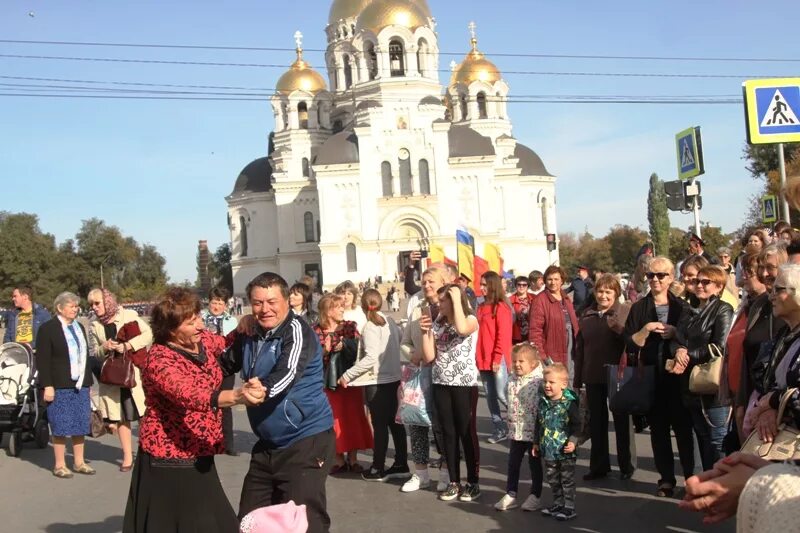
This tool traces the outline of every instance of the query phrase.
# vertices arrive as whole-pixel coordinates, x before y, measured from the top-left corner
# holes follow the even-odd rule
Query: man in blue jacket
[[[37,332],[40,326],[45,322],[51,319],[51,315],[45,308],[32,302],[32,291],[30,287],[21,286],[14,289],[12,293],[12,301],[15,309],[6,313],[6,327],[3,342],[14,342],[34,345]]]
[[[333,422],[332,412],[323,390],[323,372],[322,349],[317,336],[311,327],[291,310],[288,301],[288,285],[281,276],[267,271],[253,279],[246,288],[252,309],[252,317],[243,317],[240,331],[253,329],[253,335],[238,334],[231,348],[222,359],[221,364],[227,373],[240,371],[243,381],[257,376],[266,388],[267,398],[262,405],[246,408],[251,427],[259,439],[252,451],[250,466],[243,483],[239,511],[240,519],[257,508],[293,501],[299,505],[306,505],[310,533],[329,532],[330,520],[327,512],[325,484],[334,447]]]

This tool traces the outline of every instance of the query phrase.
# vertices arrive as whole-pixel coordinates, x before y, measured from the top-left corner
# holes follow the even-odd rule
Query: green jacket
[[[577,449],[577,435],[581,429],[578,396],[569,388],[563,390],[563,397],[559,400],[549,400],[543,392],[539,398],[538,421],[534,444],[538,446],[540,456],[546,461],[556,461],[576,457],[576,451],[568,454],[562,450],[569,440],[575,444]]]

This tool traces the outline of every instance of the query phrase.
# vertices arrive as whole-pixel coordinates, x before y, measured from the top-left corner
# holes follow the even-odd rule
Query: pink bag
[[[282,504],[262,507],[249,513],[243,518],[239,529],[240,533],[305,533],[308,528],[308,524],[305,505],[298,506],[292,501]]]

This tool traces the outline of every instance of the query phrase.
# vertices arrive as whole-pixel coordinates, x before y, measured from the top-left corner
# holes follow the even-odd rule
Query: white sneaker
[[[541,503],[539,498],[532,494],[531,493],[525,501],[521,506],[522,511],[535,511],[541,508]]]
[[[448,487],[450,483],[450,478],[448,470],[445,468],[441,468],[439,471],[439,478],[437,486],[437,492],[444,492]]]
[[[430,478],[426,476],[424,479],[415,472],[410,479],[406,482],[405,482],[401,488],[401,492],[413,492],[422,489],[428,488],[430,485]]]
[[[512,509],[518,507],[517,499],[515,497],[508,494],[505,494],[502,499],[495,504],[494,508],[499,511],[504,511]]]

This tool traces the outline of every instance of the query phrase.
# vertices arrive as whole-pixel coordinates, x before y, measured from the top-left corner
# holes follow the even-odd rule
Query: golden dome
[[[357,17],[372,0],[334,0],[331,6],[329,13],[328,23],[332,25],[337,23],[341,20],[353,17]]]
[[[288,71],[283,74],[279,79],[276,85],[276,90],[288,96],[294,91],[299,90],[315,94],[327,88],[326,82],[322,76],[312,68],[310,64],[303,60],[301,43],[302,35],[298,32],[294,35],[297,43],[297,58]]]
[[[413,3],[415,3],[427,17],[432,17],[432,13],[427,1],[428,0],[413,0]]]
[[[452,72],[450,84],[454,85],[458,83],[462,83],[468,85],[475,81],[479,81],[487,83],[491,85],[503,78],[498,69],[492,62],[485,58],[484,54],[477,49],[477,39],[475,35],[475,26],[472,22],[469,27],[472,34],[471,43],[472,49],[466,56],[464,60]]]
[[[362,12],[358,19],[356,26],[356,30],[370,30],[376,34],[386,27],[392,25],[404,26],[412,31],[427,24],[428,18],[423,9],[411,0],[373,0]]]

